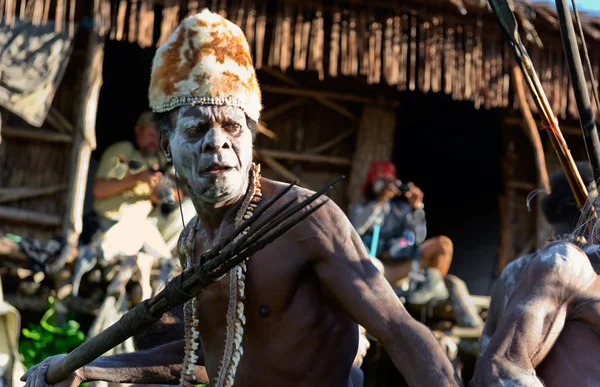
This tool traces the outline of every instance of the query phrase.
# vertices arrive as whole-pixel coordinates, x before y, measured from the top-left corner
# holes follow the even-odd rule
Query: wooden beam
[[[322,155],[301,153],[277,150],[267,149],[256,149],[262,154],[271,157],[275,159],[281,159],[293,161],[299,161],[319,163],[343,166],[349,166],[352,164],[352,160],[344,158],[331,156],[326,156]]]
[[[269,109],[261,114],[261,119],[266,121],[275,117],[285,112],[294,107],[302,105],[306,100],[305,98],[299,97],[281,104]]]
[[[272,157],[266,154],[259,150],[255,149],[254,152],[254,156],[260,160],[268,167],[278,174],[283,178],[289,182],[298,181],[298,184],[303,187],[311,190],[310,186],[300,180],[301,179],[284,166],[278,162]]]
[[[313,99],[323,105],[353,120],[357,119],[356,115],[348,110],[342,106],[332,101],[324,96],[315,94],[311,94],[309,97]],[[276,78],[287,84],[296,88],[300,88],[301,84],[297,81],[279,71],[268,68],[263,68],[263,72],[264,71],[270,74]],[[264,91],[264,86],[260,88]]]
[[[74,130],[74,125],[70,122],[64,116],[60,111],[53,107],[51,107],[49,113],[53,115],[64,127],[67,130],[72,133]]]
[[[330,140],[315,147],[307,149],[305,152],[309,154],[314,154],[323,152],[335,146],[341,142],[355,133],[355,129],[351,129],[346,131],[342,133]]]
[[[0,219],[1,219],[18,223],[22,223],[35,225],[49,227],[57,227],[61,225],[61,220],[58,216],[20,209],[4,206],[0,206]]]
[[[268,129],[264,123],[260,121],[257,124],[259,133],[265,135],[265,136],[274,140],[278,140],[279,136],[274,132]]]
[[[78,109],[75,115],[76,119],[75,138],[71,154],[71,169],[69,173],[69,188],[66,198],[67,205],[63,225],[63,233],[69,245],[76,246],[82,230],[82,224],[84,200],[91,153],[96,147],[95,126],[99,94],[102,83],[102,72],[104,56],[104,38],[100,36],[96,26],[89,31],[87,54],[81,83]]]
[[[323,98],[340,101],[344,101],[362,103],[370,103],[374,101],[369,98],[350,94],[326,91],[303,89],[291,87],[268,85],[262,85],[261,87],[262,91],[277,94],[289,95],[302,97]]]
[[[35,142],[58,143],[69,144],[73,142],[73,138],[69,135],[60,133],[56,133],[48,130],[38,129],[33,129],[21,127],[4,126],[2,129],[2,135],[7,138],[27,139]]]
[[[508,182],[508,188],[523,191],[529,192],[536,189],[536,185],[534,183],[519,181],[514,181],[514,180]]]
[[[3,194],[0,191],[0,203],[5,203],[12,202],[20,200],[29,199],[50,195],[66,190],[68,186],[65,184],[55,185],[55,186],[39,188],[20,188],[16,190],[12,193]]]

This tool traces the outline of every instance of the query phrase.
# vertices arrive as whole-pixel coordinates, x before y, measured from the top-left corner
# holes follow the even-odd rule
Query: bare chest
[[[233,302],[242,301],[244,305],[244,313],[246,320],[246,331],[250,332],[257,329],[267,329],[271,325],[282,319],[293,305],[299,295],[305,292],[315,292],[316,288],[311,286],[313,274],[302,250],[291,241],[286,238],[281,238],[254,255],[246,263],[247,269],[244,276],[244,296],[243,300],[236,293],[231,281],[236,279],[228,274],[221,280],[205,289],[195,300],[196,309],[200,323],[199,327],[201,336],[208,346],[216,338],[222,336],[227,324],[228,309]],[[222,346],[221,340],[215,340],[218,345]]]

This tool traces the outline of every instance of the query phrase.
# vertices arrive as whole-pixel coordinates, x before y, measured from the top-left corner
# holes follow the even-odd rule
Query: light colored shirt
[[[131,142],[120,142],[114,144],[105,150],[101,158],[96,174],[96,178],[121,180],[132,174],[148,170],[151,166],[157,165],[162,169],[166,164],[166,160],[161,153],[151,156],[145,156]],[[151,201],[152,190],[148,183],[141,182],[137,182],[134,187],[123,191],[116,195],[107,198],[95,200],[94,205],[94,209],[100,217],[115,221],[119,221],[124,217],[137,217],[146,218],[153,209],[153,205]],[[142,164],[140,168],[132,169],[129,166],[129,162],[133,160],[138,161]]]

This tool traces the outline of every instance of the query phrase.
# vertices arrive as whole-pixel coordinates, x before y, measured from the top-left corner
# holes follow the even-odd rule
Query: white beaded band
[[[160,113],[167,112],[176,108],[184,106],[206,105],[229,106],[240,108],[250,118],[256,122],[258,122],[259,116],[256,114],[252,114],[241,101],[236,98],[230,97],[205,97],[189,96],[187,97],[177,97],[172,99],[167,103],[156,106],[152,106],[151,108],[153,112]]]

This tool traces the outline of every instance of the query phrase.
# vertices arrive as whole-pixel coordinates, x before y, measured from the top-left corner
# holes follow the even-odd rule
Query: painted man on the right
[[[587,243],[584,237],[575,235],[579,212],[563,171],[555,174],[551,180],[551,193],[544,201],[543,208],[546,216],[558,235],[546,246],[533,254],[517,259],[506,267],[494,288],[489,314],[482,337],[480,357],[470,386],[600,386],[600,369],[594,354],[600,352],[600,260],[598,247]],[[593,186],[593,176],[589,164],[577,163],[586,187]]]

